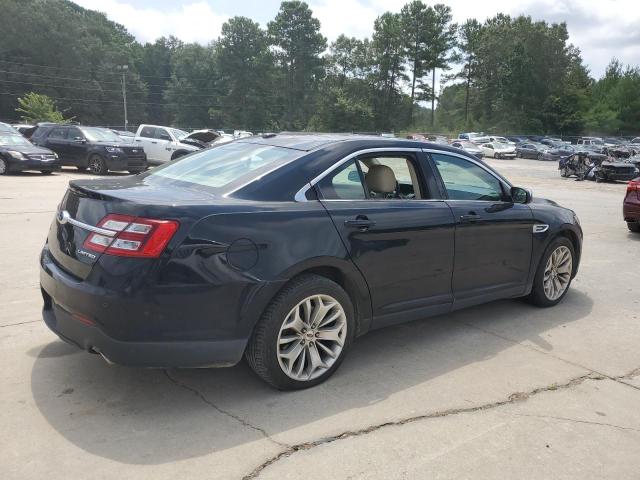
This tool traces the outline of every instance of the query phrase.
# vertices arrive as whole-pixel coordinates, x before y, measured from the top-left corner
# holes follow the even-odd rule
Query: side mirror
[[[531,191],[527,189],[520,187],[512,187],[510,191],[511,198],[513,203],[526,204],[531,203],[533,196]]]

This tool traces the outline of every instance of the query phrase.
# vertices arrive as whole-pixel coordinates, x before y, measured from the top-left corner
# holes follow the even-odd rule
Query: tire
[[[640,233],[640,222],[627,222],[627,226],[629,230],[630,231],[636,233]]]
[[[105,175],[108,171],[106,164],[104,160],[100,155],[95,154],[91,155],[88,161],[88,167],[91,173],[95,175]]]
[[[245,354],[247,361],[256,374],[269,384],[280,390],[297,390],[311,387],[328,379],[339,367],[353,341],[355,333],[355,322],[353,305],[347,293],[336,283],[322,276],[305,274],[294,279],[281,290],[268,306],[257,324],[251,337]],[[326,307],[328,302],[335,302],[323,318],[327,319],[335,315],[337,319],[329,322],[323,329],[321,319],[319,332],[330,332],[342,336],[336,341],[327,339],[321,342],[317,339],[321,334],[313,335],[314,330],[303,328],[308,325],[293,320],[298,307],[298,319],[305,317],[305,312],[316,312],[319,298]],[[313,368],[311,357],[319,358],[325,366],[321,368]],[[301,352],[292,360],[288,360],[285,355],[295,350]],[[318,346],[330,349],[334,357]],[[302,306],[309,300],[308,309]],[[281,339],[288,339],[287,343],[282,343]]]
[[[541,153],[540,152],[537,156],[537,160],[542,161],[543,159],[543,154]]]
[[[572,242],[564,236],[560,236],[551,241],[544,253],[537,268],[532,290],[527,299],[531,303],[539,307],[548,307],[556,305],[564,298],[570,287],[573,276],[575,261],[575,251]],[[563,276],[568,274],[562,292],[555,292],[557,296],[548,294],[553,292],[545,292],[545,280],[546,272],[549,266],[549,261],[554,252],[559,252],[558,255],[568,252],[570,256],[571,263],[568,267],[565,263],[564,268],[568,268],[568,272],[558,269],[555,283],[551,278],[552,284],[556,285],[563,282]],[[561,260],[562,256],[556,257]]]
[[[0,158],[0,175],[7,175],[8,173],[8,165],[6,161],[4,159]]]
[[[171,157],[171,161],[172,161],[186,155],[186,154],[190,152],[181,151],[177,151],[173,153]]]

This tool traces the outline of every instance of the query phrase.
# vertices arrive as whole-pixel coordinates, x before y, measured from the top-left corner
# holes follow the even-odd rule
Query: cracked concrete
[[[45,178],[35,174],[0,178],[0,251],[12,254],[0,256],[0,371],[0,463],[3,479],[68,478],[147,478],[204,477],[208,479],[333,478],[635,478],[640,470],[640,368],[640,319],[637,282],[640,236],[629,235],[619,216],[624,185],[580,183],[561,179],[551,163],[521,161],[490,161],[517,184],[533,187],[537,196],[548,196],[577,211],[585,231],[584,257],[579,275],[562,305],[544,311],[517,301],[497,302],[448,315],[374,332],[358,340],[341,368],[329,382],[307,391],[288,393],[274,391],[258,380],[244,363],[227,370],[146,370],[109,366],[98,357],[79,352],[56,339],[40,321],[37,257],[55,208],[69,179],[86,176],[70,172]],[[12,232],[21,231],[19,243]]]

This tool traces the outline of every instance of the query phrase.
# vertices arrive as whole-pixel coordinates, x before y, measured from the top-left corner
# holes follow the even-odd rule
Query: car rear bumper
[[[190,320],[185,313],[180,318],[152,304],[152,299],[146,305],[142,299],[135,299],[73,277],[62,270],[50,257],[45,247],[41,258],[40,281],[44,301],[43,318],[46,325],[62,339],[90,352],[99,353],[110,362],[130,366],[159,368],[180,367],[214,367],[233,366],[241,360],[248,340],[248,335],[242,335],[238,338],[220,333],[219,338],[212,338],[204,333],[200,334],[196,331],[187,331],[182,335],[160,330],[164,320],[189,330]],[[147,336],[138,336],[133,339],[127,337],[126,325],[138,325],[142,322],[146,323],[150,332]],[[115,338],[107,327],[121,333],[126,338]],[[186,313],[188,300],[194,301],[185,297],[182,309]],[[105,314],[108,304],[110,313]]]
[[[43,309],[43,319],[46,325],[63,340],[86,351],[100,354],[110,363],[131,366],[153,368],[194,367],[222,367],[235,365],[241,358],[247,342],[242,340],[167,342],[125,342],[114,339],[102,332],[98,326],[90,324],[87,318],[72,314],[48,298],[45,291],[45,305]]]

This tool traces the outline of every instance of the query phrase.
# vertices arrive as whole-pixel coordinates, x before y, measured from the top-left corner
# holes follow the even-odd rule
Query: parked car
[[[546,147],[543,145],[532,142],[524,142],[516,145],[516,156],[521,158],[540,159],[543,151]]]
[[[521,136],[509,136],[505,137],[511,142],[516,145],[523,143],[529,142],[529,140],[527,137]]]
[[[477,145],[470,141],[466,140],[456,140],[451,143],[452,147],[458,148],[463,150],[480,159],[484,157],[484,153],[482,149]]]
[[[19,134],[20,134],[20,132],[12,126],[6,123],[0,122],[0,133]]]
[[[556,143],[549,147],[550,148],[545,148],[538,157],[539,160],[561,161],[566,159],[570,156],[575,153],[575,149],[570,145],[563,143]]]
[[[610,160],[601,161],[595,162],[593,167],[587,174],[586,178],[597,182],[608,181],[630,181],[639,175],[640,171],[631,162]]]
[[[127,171],[134,174],[144,171],[147,167],[147,158],[142,148],[126,143],[117,135],[110,130],[105,128],[63,124],[46,124],[38,126],[31,138],[34,144],[51,149],[57,153],[63,166],[74,166],[80,171],[88,169],[95,175],[103,175],[110,171]]]
[[[483,152],[485,156],[498,159],[512,159],[516,158],[516,151],[515,147],[511,145],[498,142],[494,142],[490,143],[485,143],[479,145]]]
[[[473,141],[475,138],[484,136],[484,133],[473,132],[470,132],[466,133],[461,133],[458,135],[458,139],[465,140]]]
[[[34,125],[28,124],[12,124],[14,125],[10,125],[21,134],[23,135],[27,132],[34,127]]]
[[[602,139],[598,137],[583,137],[577,140],[576,145],[581,146],[590,146],[596,148],[599,153],[602,153],[605,147],[604,143]]]
[[[476,137],[471,140],[476,144],[493,143],[501,143],[506,145],[515,146],[515,143],[508,140],[504,137],[489,135],[491,136],[486,136]]]
[[[135,143],[143,146],[149,163],[152,164],[162,164],[188,154],[199,150],[205,147],[205,144],[214,140],[221,135],[213,130],[199,130],[195,131],[190,134],[184,131],[175,128],[144,124],[139,126],[135,136]],[[203,138],[207,138],[206,142]]]
[[[39,171],[44,174],[48,174],[60,169],[60,162],[57,155],[52,151],[48,149],[35,146],[32,143],[17,132],[6,132],[2,131],[0,134],[0,175],[4,175],[10,173],[31,170]]]
[[[127,131],[111,129],[113,132],[121,138],[123,142],[131,144],[133,144],[135,139],[135,133]]]
[[[623,204],[623,216],[629,230],[636,233],[640,233],[640,178],[636,178],[628,183],[626,194]]]
[[[278,389],[300,389],[320,383],[336,371],[356,337],[374,329],[445,313],[500,298],[525,297],[543,308],[561,302],[577,272],[581,254],[582,232],[575,213],[548,200],[532,198],[530,191],[511,185],[504,177],[474,157],[451,147],[407,140],[337,135],[272,135],[239,140],[198,152],[136,176],[72,181],[52,223],[40,260],[44,323],[65,340],[118,364],[152,367],[232,366],[245,355],[256,374]]]

